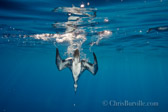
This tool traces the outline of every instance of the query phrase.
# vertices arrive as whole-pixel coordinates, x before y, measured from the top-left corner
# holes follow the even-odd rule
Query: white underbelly
[[[77,82],[79,76],[81,71],[81,63],[80,62],[78,63],[73,62],[72,65],[72,70],[74,81]]]

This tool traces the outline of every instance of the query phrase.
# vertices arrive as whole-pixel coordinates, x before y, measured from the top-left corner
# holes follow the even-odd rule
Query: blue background
[[[65,112],[69,111],[80,112],[136,112],[165,112],[168,110],[167,106],[168,81],[168,31],[152,31],[150,34],[145,32],[150,28],[163,26],[168,27],[168,1],[153,0],[125,0],[122,2],[118,0],[104,0],[100,1],[94,0],[86,0],[82,1],[76,0],[22,0],[1,0],[0,3],[0,112]],[[18,35],[22,36],[35,34],[48,33],[64,32],[64,30],[53,28],[52,25],[55,22],[62,22],[67,21],[67,15],[64,13],[51,12],[55,7],[71,7],[73,3],[75,6],[79,7],[81,3],[85,3],[90,2],[90,7],[94,7],[97,8],[97,17],[108,17],[110,21],[108,24],[102,24],[92,27],[99,27],[110,30],[114,33],[107,39],[102,40],[99,44],[92,47],[92,49],[96,54],[98,60],[99,68],[98,72],[95,77],[87,71],[82,74],[78,82],[77,94],[74,93],[72,73],[69,69],[58,71],[55,64],[55,48],[58,47],[62,56],[65,51],[66,43],[62,44],[56,43],[55,45],[53,41],[36,40],[29,37],[21,38]],[[146,102],[158,102],[160,106],[147,106],[137,107],[123,106],[115,107],[110,105],[106,106],[102,104],[104,100],[111,100],[122,101],[126,100],[135,102],[139,100]],[[90,36],[87,36],[88,40],[82,46],[85,52],[92,62],[92,54],[89,50]],[[117,28],[121,28],[118,32]]]

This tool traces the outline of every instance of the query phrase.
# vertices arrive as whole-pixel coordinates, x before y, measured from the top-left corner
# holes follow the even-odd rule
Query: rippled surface
[[[76,0],[38,0],[34,1],[20,0],[1,0],[0,3],[0,63],[0,111],[18,112],[35,111],[49,111],[53,112],[76,111],[84,112],[89,111],[97,112],[108,111],[113,111],[120,112],[124,110],[132,112],[138,111],[163,112],[167,111],[167,94],[168,90],[167,86],[168,78],[167,76],[168,72],[167,68],[168,64],[168,0],[141,0],[137,1],[133,0],[105,0],[101,1],[93,0],[92,1],[86,0],[82,1]],[[73,80],[70,71],[66,70],[59,72],[55,65],[55,47],[59,48],[61,56],[65,58],[71,56],[74,50],[78,48],[81,54],[81,58],[86,58],[92,62],[92,52],[95,52],[98,59],[99,67],[98,75],[92,77],[89,72],[85,72],[81,77],[79,81],[79,89],[77,95],[74,95]],[[150,101],[159,101],[159,107],[127,107],[106,107],[102,106],[102,100],[124,100],[127,99],[133,101],[139,100]]]
[[[128,4],[124,3],[126,2],[116,3],[114,6],[110,1],[110,4],[107,3],[106,7],[100,5],[92,7],[92,4],[79,4],[75,6],[73,3],[67,5],[73,5],[67,8],[65,1],[65,6],[60,7],[60,6],[57,7],[49,2],[42,2],[41,4],[47,6],[43,8],[37,5],[37,3],[28,2],[26,5],[24,2],[25,7],[21,11],[17,6],[17,1],[13,7],[12,7],[6,3],[6,8],[5,6],[1,8],[1,20],[0,27],[1,43],[6,45],[10,44],[14,44],[14,46],[25,46],[23,47],[32,46],[37,47],[40,45],[47,47],[49,46],[51,47],[55,45],[58,46],[64,46],[65,51],[70,55],[77,48],[81,49],[86,48],[98,50],[100,48],[110,48],[110,50],[136,52],[149,52],[162,51],[167,53],[168,42],[167,37],[167,29],[159,30],[152,30],[151,32],[147,32],[149,28],[162,27],[167,27],[168,19],[167,15],[168,10],[167,5],[167,1],[147,1],[145,2],[128,2]],[[31,4],[32,8],[29,7]]]

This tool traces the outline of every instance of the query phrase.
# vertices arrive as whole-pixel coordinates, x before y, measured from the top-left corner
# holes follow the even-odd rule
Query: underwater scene
[[[168,111],[168,38],[168,0],[0,0],[0,112],[164,112]]]

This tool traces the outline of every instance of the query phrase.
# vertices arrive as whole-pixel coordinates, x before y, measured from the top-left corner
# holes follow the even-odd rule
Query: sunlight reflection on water
[[[96,25],[103,23],[109,22],[108,18],[98,18],[96,17],[96,13],[97,9],[95,8],[84,8],[84,4],[80,4],[83,5],[79,7],[75,7],[74,5],[71,7],[59,7],[54,9],[53,12],[61,12],[69,14],[66,22],[57,22],[53,24],[53,27],[57,29],[65,28],[65,32],[61,33],[51,34],[48,33],[44,34],[37,34],[29,36],[32,37],[36,39],[40,39],[46,41],[54,39],[57,43],[58,44],[66,42],[68,42],[67,51],[66,53],[71,57],[75,49],[79,49],[82,53],[82,47],[83,43],[87,40],[87,35],[89,35],[94,36],[95,40],[90,45],[90,49],[94,44],[98,45],[100,41],[104,38],[106,38],[112,35],[112,31],[106,30],[102,31],[98,31]],[[96,21],[98,20],[99,22]]]

